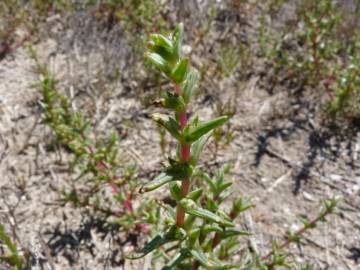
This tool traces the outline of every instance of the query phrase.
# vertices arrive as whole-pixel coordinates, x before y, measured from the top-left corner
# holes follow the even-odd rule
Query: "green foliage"
[[[163,269],[273,269],[277,266],[284,267],[290,267],[294,265],[288,252],[283,251],[291,241],[298,241],[304,232],[315,227],[318,221],[324,220],[327,215],[332,212],[336,204],[335,200],[325,201],[324,208],[316,219],[305,224],[303,230],[290,234],[285,243],[281,244],[274,242],[270,253],[262,257],[256,254],[248,257],[242,262],[235,262],[233,258],[241,243],[241,238],[251,234],[247,231],[236,227],[235,219],[254,206],[248,198],[239,197],[234,199],[230,210],[225,207],[231,195],[230,188],[233,182],[228,180],[227,176],[232,168],[226,164],[212,177],[197,166],[201,152],[215,129],[222,125],[228,120],[229,116],[221,116],[210,121],[202,122],[196,117],[188,122],[187,107],[191,98],[197,78],[196,74],[189,66],[189,60],[181,57],[181,44],[183,27],[180,23],[172,35],[166,36],[155,34],[151,34],[148,49],[144,56],[166,77],[174,83],[175,94],[167,93],[160,105],[174,112],[175,117],[157,113],[153,115],[154,121],[167,131],[177,141],[179,146],[176,160],[169,158],[169,163],[161,174],[153,180],[142,186],[141,192],[152,191],[168,185],[171,196],[176,203],[176,210],[168,205],[161,205],[165,210],[166,218],[160,217],[161,221],[158,232],[144,247],[127,256],[131,259],[138,259],[154,251],[156,260],[162,259]]]
[[[245,51],[240,49],[245,49],[243,48],[237,48],[233,46],[225,45],[223,45],[220,50],[219,56],[218,56],[217,60],[217,64],[220,71],[222,73],[226,76],[224,77],[230,77],[234,72],[241,62],[241,56],[243,56]]]
[[[216,239],[221,238],[225,241],[234,237],[248,233],[232,228],[235,226],[231,217],[218,207],[214,208],[215,201],[222,203],[227,196],[220,197],[230,186],[229,182],[216,182],[211,190],[214,194],[211,198],[200,188],[184,192],[184,186],[191,184],[191,179],[202,151],[213,130],[228,121],[228,116],[221,116],[210,121],[200,122],[197,117],[187,123],[186,107],[190,100],[198,78],[197,72],[190,69],[188,60],[181,57],[181,45],[183,26],[179,25],[171,36],[167,37],[156,34],[150,36],[149,49],[144,56],[175,84],[176,94],[167,94],[165,101],[161,103],[164,107],[174,111],[176,117],[174,118],[165,115],[155,114],[153,119],[168,131],[172,137],[178,141],[180,146],[179,161],[169,159],[169,165],[164,172],[152,181],[142,187],[142,191],[151,191],[171,182],[170,189],[173,198],[177,203],[177,214],[171,210],[164,229],[169,232],[162,236],[156,236],[140,251],[141,255],[156,249],[170,241],[177,241],[177,252],[172,252],[171,256],[163,256],[165,263],[164,269],[170,269],[174,268],[183,269],[184,265],[199,264],[208,269],[232,269],[233,265],[224,263],[212,255],[211,240],[215,235],[211,236],[209,230],[216,234]],[[168,237],[173,230],[178,230],[181,237]],[[199,224],[207,225],[197,230]],[[209,238],[205,240],[206,233],[208,229]]]
[[[335,116],[339,116],[347,118],[356,120],[360,119],[360,51],[359,49],[350,56],[348,65],[343,66],[336,69],[335,74],[335,81],[329,81],[328,87],[327,91],[331,91],[332,99],[328,104],[327,110],[331,115]]]
[[[213,138],[215,146],[214,157],[215,159],[217,156],[218,152],[220,148],[229,145],[233,140],[234,136],[234,132],[230,123],[231,122],[227,122],[226,125],[221,126],[215,129],[213,133]],[[228,99],[228,101],[224,102],[220,99],[216,104],[216,115],[227,115],[230,119],[236,112],[236,99],[234,98],[232,99]]]
[[[308,0],[302,2],[298,8],[297,16],[287,28],[279,34],[271,32],[266,25],[268,17],[264,13],[259,30],[259,45],[267,59],[272,62],[277,76],[285,71],[286,76],[297,83],[305,84],[312,87],[318,92],[319,88],[327,97],[326,111],[332,116],[353,120],[359,119],[359,97],[360,89],[358,76],[359,72],[359,37],[358,32],[351,29],[344,30],[347,18],[352,16],[356,17],[358,14],[344,13],[339,2],[332,0],[326,0],[314,1]],[[283,3],[281,1],[276,6],[278,11]],[[349,33],[350,37],[346,38],[342,32]]]
[[[298,35],[300,43],[304,44],[305,49],[302,55],[298,56],[300,61],[297,66],[302,72],[305,71],[305,75],[309,83],[316,84],[321,81],[328,72],[326,62],[333,60],[340,48],[340,43],[336,38],[337,31],[340,22],[340,18],[339,8],[334,1],[325,0],[314,2],[306,1],[303,7],[300,11],[301,20],[304,25],[303,30],[300,30]]]
[[[39,30],[40,25],[51,13],[56,12],[60,13],[66,10],[71,10],[73,5],[72,1],[62,0],[34,0],[30,1],[14,0],[4,0],[0,2],[0,59],[23,45],[27,41],[32,39],[34,34]]]
[[[79,171],[79,175],[76,180],[87,179],[86,183],[87,189],[77,190],[76,186],[68,192],[63,190],[63,203],[72,202],[75,206],[82,207],[89,207],[99,214],[103,214],[107,218],[115,219],[112,223],[120,224],[126,230],[138,228],[138,219],[145,216],[145,204],[152,204],[149,202],[145,202],[137,207],[133,208],[133,201],[136,190],[140,183],[137,174],[137,167],[133,165],[128,165],[119,156],[119,138],[115,133],[106,138],[94,138],[95,131],[91,128],[91,123],[83,118],[79,112],[73,111],[71,104],[67,96],[61,94],[57,88],[57,81],[49,71],[46,65],[40,64],[35,51],[30,47],[31,56],[36,61],[36,72],[39,76],[37,87],[42,96],[40,103],[43,110],[43,123],[47,125],[52,131],[55,136],[56,142],[64,147],[72,153],[74,157],[71,167],[74,171]],[[107,184],[111,189],[113,193],[113,198],[109,201],[102,198],[101,190]],[[121,210],[117,211],[112,210],[113,203],[119,205]]]
[[[0,261],[4,261],[5,262],[12,267],[14,267],[10,269],[13,269],[22,270],[24,266],[23,261],[27,261],[19,255],[18,249],[16,245],[10,238],[5,231],[5,230],[2,224],[0,224],[0,238],[1,242],[3,242],[7,248],[10,254],[0,255]]]

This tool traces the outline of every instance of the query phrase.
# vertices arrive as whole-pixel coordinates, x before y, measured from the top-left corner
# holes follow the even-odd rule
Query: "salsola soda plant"
[[[282,74],[297,84],[310,86],[316,91],[321,90],[327,100],[325,110],[329,116],[352,121],[356,123],[359,119],[359,92],[359,69],[360,65],[359,42],[360,38],[359,31],[350,27],[355,23],[358,16],[357,11],[345,11],[342,7],[341,1],[327,0],[314,1],[310,0],[305,0],[300,2],[295,17],[291,19],[284,30],[278,34],[265,27],[265,17],[263,16],[259,34],[260,38],[259,43],[269,61],[274,68],[275,74],[272,82],[278,82]],[[281,0],[278,9],[283,5]]]
[[[328,105],[327,111],[334,116],[346,118],[355,122],[360,120],[360,30],[353,36],[353,45],[347,50],[348,58],[346,64],[337,66],[334,72],[333,76],[329,77],[325,84],[325,88],[331,99]]]
[[[73,154],[74,158],[71,164],[72,171],[79,172],[70,191],[62,191],[62,200],[63,204],[70,202],[79,207],[89,208],[110,222],[121,225],[123,229],[127,231],[133,229],[140,231],[148,231],[147,224],[151,211],[147,211],[153,207],[151,202],[145,201],[135,207],[133,202],[137,193],[136,190],[139,184],[139,179],[137,175],[137,166],[129,164],[119,156],[119,135],[113,134],[107,138],[94,138],[94,131],[91,127],[91,123],[78,112],[73,111],[69,98],[65,95],[61,94],[57,88],[57,82],[54,76],[48,69],[46,65],[39,63],[35,50],[30,47],[31,55],[36,64],[36,72],[39,76],[38,87],[42,97],[40,104],[43,110],[43,117],[42,122],[50,128],[55,136],[57,143]],[[104,191],[106,187],[110,188],[113,194],[111,198],[104,196]],[[87,180],[80,189],[79,179]]]
[[[142,248],[127,255],[128,259],[140,259],[153,251],[157,264],[153,265],[152,269],[157,269],[161,258],[161,270],[178,269],[273,269],[277,266],[291,267],[292,262],[289,258],[289,254],[283,250],[292,242],[299,242],[303,233],[314,226],[328,214],[332,212],[335,206],[335,200],[326,201],[318,217],[311,221],[304,220],[304,227],[296,232],[290,233],[285,242],[281,244],[274,242],[271,252],[263,256],[249,252],[241,256],[239,250],[240,237],[245,237],[251,233],[235,227],[235,219],[243,212],[253,206],[247,198],[237,197],[226,211],[225,203],[231,194],[230,188],[233,182],[226,180],[225,175],[229,172],[230,166],[224,167],[212,177],[197,166],[202,151],[213,130],[228,121],[228,116],[222,116],[209,121],[200,121],[197,116],[189,119],[188,108],[198,77],[197,71],[190,68],[189,60],[181,55],[183,32],[183,26],[181,23],[169,37],[158,33],[150,35],[147,51],[144,56],[174,84],[174,92],[168,92],[160,102],[163,107],[173,112],[173,116],[155,113],[152,119],[170,133],[173,138],[178,141],[178,150],[175,158],[169,158],[168,166],[154,180],[147,183],[141,187],[140,192],[147,192],[155,190],[167,184],[176,207],[159,202],[166,212],[166,216],[149,242]]]

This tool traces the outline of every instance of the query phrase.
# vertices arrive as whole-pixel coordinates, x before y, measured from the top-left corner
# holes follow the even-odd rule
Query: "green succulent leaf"
[[[140,192],[141,193],[152,191],[159,188],[164,185],[170,182],[175,181],[175,179],[171,176],[165,173],[161,173],[161,174],[157,176],[154,180],[148,183],[147,183],[141,187]]]
[[[178,201],[182,199],[182,193],[180,185],[177,183],[173,183],[170,187],[170,191],[173,198],[177,201]]]
[[[149,38],[148,46],[149,50],[150,51],[159,55],[168,62],[169,66],[171,66],[176,62],[177,58],[176,54],[174,52],[174,48],[171,40],[164,36],[160,34],[151,34]]]
[[[219,203],[220,204],[222,203],[233,194],[233,192],[229,190],[230,191],[221,192],[223,193],[219,194],[217,200]]]
[[[195,166],[198,162],[200,155],[202,152],[205,145],[210,137],[211,137],[212,133],[211,132],[203,136],[192,144],[191,147],[191,161],[190,161],[193,166]]]
[[[3,256],[4,261],[6,258],[9,262],[10,263],[16,266],[18,270],[23,269],[21,259],[20,259],[16,245],[14,244],[6,233],[4,228],[3,225],[0,224],[0,240],[3,241],[10,251],[11,253],[11,255],[7,256]]]
[[[189,61],[186,57],[179,62],[173,71],[171,75],[171,77],[176,84],[181,84],[184,80],[186,77],[188,70]]]
[[[186,104],[189,103],[195,87],[199,79],[199,75],[198,71],[194,70],[192,70],[187,74],[186,79],[183,85],[183,97]]]
[[[138,251],[133,252],[126,256],[126,258],[131,259],[137,259],[141,258],[145,256],[154,250],[157,249],[163,245],[167,243],[182,239],[186,236],[186,232],[182,229],[175,226],[173,226],[165,233],[160,233],[157,235],[141,249]]]
[[[197,201],[199,199],[203,192],[203,189],[201,188],[199,188],[195,190],[190,192],[186,197],[189,199],[194,200],[192,201]]]
[[[136,252],[132,253],[127,256],[127,258],[133,260],[141,258],[145,256],[149,253],[167,243],[170,242],[174,241],[176,239],[169,238],[166,234],[164,235],[158,234],[140,250]]]
[[[206,208],[210,210],[211,211],[215,212],[217,211],[219,207],[219,203],[217,201],[216,202],[214,198],[210,197],[210,195],[207,195],[206,200]]]
[[[12,253],[17,253],[17,248],[15,244],[11,241],[9,237],[6,233],[4,228],[3,225],[0,224],[0,239],[2,240]]]
[[[211,193],[216,193],[216,185],[212,178],[205,172],[201,171],[200,174],[201,178],[205,180],[208,185],[209,185]]]
[[[202,227],[202,231],[206,234],[212,233],[213,232],[217,232],[221,233],[223,232],[223,228],[220,226],[216,224],[208,224]]]
[[[155,113],[152,115],[152,119],[167,130],[175,139],[180,140],[181,140],[181,129],[177,121],[173,118],[163,114]]]
[[[251,203],[251,202],[250,198],[249,198],[240,197],[233,201],[232,214],[230,215],[234,218],[236,217],[241,213],[251,208],[255,207],[255,205]]]
[[[288,239],[292,242],[299,244],[300,244],[301,240],[301,236],[295,233],[294,231],[290,230],[287,233],[287,239]]]
[[[227,229],[221,232],[221,237],[222,239],[230,237],[239,236],[251,236],[252,234],[251,232],[242,230],[234,229]]]
[[[183,23],[180,23],[176,28],[173,33],[172,38],[174,51],[175,55],[179,58],[181,55],[181,51],[182,43],[183,39],[184,27]]]
[[[204,268],[211,270],[224,270],[237,268],[240,266],[234,265],[226,265],[221,262],[220,261],[215,259],[211,259],[202,251],[198,249],[196,250],[190,250],[191,255],[197,260],[199,261]]]
[[[194,224],[195,220],[196,222],[196,217],[191,215],[189,215],[185,218],[184,227],[185,228],[189,228],[189,229],[193,228]]]
[[[152,64],[161,71],[167,74],[170,72],[170,68],[168,67],[167,62],[162,56],[156,53],[146,52],[145,54],[145,58]]]
[[[184,138],[186,142],[191,143],[197,140],[212,130],[219,126],[223,124],[229,119],[228,116],[222,116],[215,119],[206,122],[200,123],[199,124],[195,126],[191,126],[185,129],[184,134]]]
[[[189,252],[187,249],[183,249],[173,257],[162,269],[163,270],[170,270],[177,266],[186,259],[188,258],[190,253]]]
[[[199,238],[201,230],[200,228],[196,228],[192,230],[188,233],[188,243],[190,247],[194,246],[197,242],[197,241]]]
[[[174,49],[172,41],[168,38],[161,34],[152,34],[149,36],[150,50],[152,45],[157,45],[163,47],[169,51],[169,52],[173,52],[173,48]]]
[[[224,211],[220,209],[219,208],[216,212],[217,215],[224,219],[230,221],[228,222],[232,222],[232,220],[228,214]]]
[[[185,105],[185,103],[183,97],[176,94],[171,94],[173,93],[168,92],[166,97],[163,99],[162,104],[164,108],[166,108],[171,109],[177,112],[179,112],[184,111]]]
[[[188,179],[192,174],[193,169],[191,165],[189,163],[179,161],[181,162],[170,162],[170,166],[166,168],[166,174],[171,176],[176,180],[182,180],[187,178]]]
[[[194,201],[190,199],[185,198],[181,200],[180,199],[179,205],[187,214],[196,216],[197,217],[213,222],[217,223],[225,227],[233,227],[234,225],[232,222],[217,215],[212,212],[202,208],[197,205]]]

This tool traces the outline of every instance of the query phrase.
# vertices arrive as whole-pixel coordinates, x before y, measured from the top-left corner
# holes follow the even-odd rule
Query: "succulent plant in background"
[[[47,125],[55,136],[55,144],[62,146],[71,153],[74,157],[70,167],[72,173],[76,174],[75,180],[71,184],[71,191],[62,190],[61,204],[71,203],[77,207],[90,209],[100,217],[102,217],[110,223],[120,225],[122,230],[127,231],[148,232],[148,226],[153,202],[147,201],[134,205],[137,188],[140,184],[140,179],[137,174],[138,170],[137,166],[129,163],[119,155],[119,136],[113,132],[112,136],[99,138],[95,136],[95,131],[88,119],[72,108],[70,99],[59,91],[57,81],[46,65],[40,63],[35,50],[30,46],[30,54],[36,65],[35,71],[39,76],[39,80],[36,85],[42,97],[40,104],[42,108],[42,122]],[[112,194],[110,198],[105,195],[105,188],[109,188]],[[79,180],[85,180],[82,184]]]
[[[19,247],[16,245],[15,241],[11,239],[9,235],[6,232],[4,227],[0,222],[0,262],[3,262],[3,264],[0,264],[0,267],[3,266],[7,269],[13,270],[32,269],[31,262],[30,253],[28,250],[24,250],[19,251]],[[0,269],[5,269],[4,267]]]

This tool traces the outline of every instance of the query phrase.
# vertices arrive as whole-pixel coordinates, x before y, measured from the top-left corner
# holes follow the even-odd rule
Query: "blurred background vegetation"
[[[254,115],[266,115],[264,127],[280,122],[292,121],[293,125],[280,131],[278,127],[258,137],[262,144],[255,155],[256,163],[264,154],[268,138],[292,132],[297,126],[317,126],[326,129],[325,135],[331,138],[358,131],[360,124],[360,1],[356,0],[213,0],[201,1],[167,0],[1,0],[0,5],[0,61],[11,61],[18,51],[25,51],[32,65],[24,65],[35,81],[42,127],[47,126],[52,134],[47,151],[69,156],[68,164],[69,184],[58,192],[61,199],[58,203],[86,209],[105,220],[110,227],[118,226],[131,235],[146,235],[145,222],[156,224],[159,214],[148,200],[139,203],[136,188],[142,180],[159,172],[134,149],[130,154],[121,148],[121,140],[152,138],[161,149],[161,153],[150,154],[145,158],[161,156],[164,161],[175,144],[162,130],[136,126],[140,116],[147,119],[158,98],[172,86],[145,61],[143,56],[148,35],[153,32],[168,33],[180,22],[184,23],[186,32],[184,53],[190,57],[192,65],[199,70],[201,78],[197,98],[191,113],[199,108],[202,115],[230,115],[231,121],[213,133],[206,166],[220,167],[222,152],[240,151],[231,147],[238,133],[251,129],[241,121],[254,121],[242,118],[250,109]],[[6,261],[19,269],[29,261],[29,252],[17,253],[15,242],[20,246],[13,227],[11,241],[1,226],[0,237],[10,251]],[[270,101],[259,108],[248,108],[246,102],[240,104],[237,98],[247,90],[256,97],[264,93],[255,93],[259,88],[267,94]],[[316,134],[308,140],[313,147],[305,162],[306,168],[298,173],[298,179],[309,173],[308,169],[321,145]],[[127,185],[126,191],[116,195],[103,190],[105,184],[114,190]],[[99,167],[99,160],[104,160],[112,166]],[[111,181],[118,175],[124,176],[124,182]],[[119,218],[119,210],[127,209],[125,218]],[[301,184],[297,181],[293,190],[296,195]],[[126,103],[136,99],[134,107]],[[142,133],[143,129],[152,131],[147,135]],[[26,184],[19,183],[20,189],[25,189]],[[280,98],[273,103],[271,97]]]

